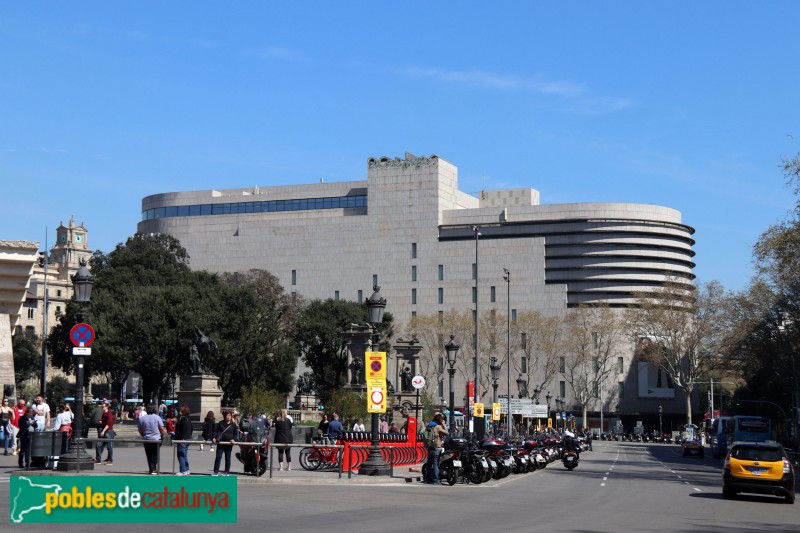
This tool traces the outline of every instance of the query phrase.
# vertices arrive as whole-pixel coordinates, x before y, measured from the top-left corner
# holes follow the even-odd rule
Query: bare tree
[[[657,366],[667,374],[677,388],[685,393],[687,423],[692,423],[692,410],[691,397],[697,383],[703,379],[723,345],[724,337],[722,303],[725,293],[719,282],[712,282],[696,287],[675,279],[668,279],[664,286],[651,292],[639,295],[636,308],[630,309],[625,315],[633,336],[637,339],[647,338],[653,341],[637,346],[638,357]]]
[[[615,360],[626,341],[624,324],[620,313],[606,305],[592,305],[575,308],[569,311],[565,318],[565,326],[567,335],[564,377],[571,387],[577,403],[582,408],[583,428],[588,427],[587,411],[591,403],[600,396],[600,392],[606,380],[615,370]]]

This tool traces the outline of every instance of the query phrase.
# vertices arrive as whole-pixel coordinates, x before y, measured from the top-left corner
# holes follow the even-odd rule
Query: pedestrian
[[[98,436],[100,439],[113,440],[117,434],[114,429],[115,417],[108,403],[102,404],[102,413],[100,427],[98,430]],[[104,447],[108,449],[106,462],[102,463],[109,466],[113,465],[113,442],[104,442],[98,441],[96,444],[96,457],[94,461],[95,464],[100,464],[102,460],[102,455]]]
[[[208,411],[203,423],[202,437],[204,442],[210,441],[214,438],[215,434],[216,426],[215,416],[213,411]],[[214,446],[213,441],[209,449],[214,452]],[[201,443],[201,452],[203,449],[204,445]]]
[[[215,431],[215,435],[211,442],[217,444],[216,456],[215,457],[213,475],[215,476],[219,475],[219,469],[223,453],[225,457],[225,469],[222,476],[228,476],[230,472],[232,447],[238,436],[238,428],[233,421],[233,415],[231,411],[225,411],[223,420],[218,423]]]
[[[17,437],[19,430],[19,421],[25,416],[27,411],[26,402],[25,398],[18,398],[17,404],[13,407],[14,416],[11,422],[12,426],[12,439],[11,446],[13,455],[17,455],[18,446],[17,445]]]
[[[55,419],[53,430],[66,433],[66,438],[62,438],[62,442],[60,455],[65,454],[67,450],[69,441],[72,435],[72,425],[74,418],[74,416],[68,404],[60,403],[58,406],[58,413]]]
[[[180,408],[181,415],[176,425],[174,436],[175,440],[180,441],[187,440],[191,440],[193,428],[190,418],[190,410],[186,405]],[[179,472],[175,475],[190,475],[188,456],[189,443],[177,443],[176,453],[179,464]]]
[[[143,445],[144,447],[150,475],[157,475],[159,466],[159,446],[166,433],[163,422],[157,412],[156,408],[152,406],[148,406],[146,410],[146,414],[141,414],[138,419],[138,430],[144,441],[148,441]]]
[[[13,437],[13,432],[12,428],[15,417],[14,409],[9,406],[9,400],[5,397],[2,401],[2,407],[0,407],[0,421],[2,436],[4,447],[4,455],[8,457],[9,453],[8,450],[9,440],[12,440],[12,453],[14,448]]]
[[[396,425],[397,424],[393,422],[390,426],[388,432],[388,433],[392,434],[396,434],[400,432],[399,431]]]
[[[171,410],[165,423],[166,431],[169,436],[170,440],[170,446],[171,444],[171,440],[175,437],[177,419],[175,415],[174,410]]]
[[[45,410],[40,406],[35,409],[36,431],[38,432],[45,431],[46,427],[46,417]]]
[[[19,440],[19,447],[18,462],[19,468],[29,468],[31,459],[30,446],[30,432],[36,430],[35,411],[32,407],[27,409],[25,415],[21,417],[19,424],[19,430],[18,434]]]
[[[322,418],[318,426],[317,433],[318,436],[325,436],[328,432],[329,422],[327,414],[323,414]]]
[[[273,424],[275,428],[275,444],[293,444],[292,430],[293,422],[287,418],[288,413],[286,409],[282,409],[276,416]],[[291,448],[287,447],[278,447],[279,461],[279,470],[283,470],[284,453],[286,457],[286,464],[285,471],[291,471]]]
[[[37,428],[37,431],[43,431],[49,428],[51,424],[51,416],[50,407],[48,403],[44,401],[43,397],[41,395],[37,395],[34,406],[37,411],[37,416],[39,410],[42,409],[42,415],[38,416],[43,416],[42,420],[45,422]]]
[[[425,481],[430,484],[441,485],[439,477],[439,458],[444,450],[443,445],[443,437],[449,434],[444,425],[444,417],[440,414],[436,414],[433,420],[426,429],[426,432],[431,431],[432,437],[429,443],[428,450],[429,454],[427,463],[428,467],[429,479]]]
[[[386,420],[385,416],[381,416],[380,419],[380,426],[379,433],[384,433],[382,434],[388,433],[389,429],[389,426],[387,421]]]
[[[342,435],[344,431],[343,426],[339,418],[338,413],[334,412],[332,415],[332,420],[328,423],[327,433],[330,438],[336,440]]]
[[[353,426],[352,431],[365,432],[366,430],[364,423],[362,418],[358,418]]]
[[[101,400],[97,400],[95,405],[92,409],[89,416],[89,423],[96,431],[97,437],[101,438],[100,434],[102,427],[101,425],[103,413],[103,403]]]

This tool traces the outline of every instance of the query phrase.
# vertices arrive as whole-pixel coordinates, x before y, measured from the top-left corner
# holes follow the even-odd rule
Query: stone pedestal
[[[178,399],[179,405],[189,407],[190,411],[190,418],[194,421],[202,421],[210,410],[213,412],[217,420],[221,420],[221,401],[223,393],[218,383],[219,379],[216,375],[208,373],[185,375],[180,376],[180,389],[178,392]]]

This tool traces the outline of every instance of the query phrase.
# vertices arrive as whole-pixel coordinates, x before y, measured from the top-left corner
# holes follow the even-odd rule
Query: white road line
[[[698,492],[702,492],[702,490],[696,487],[694,487],[694,490]]]
[[[606,484],[607,483],[601,483],[601,487],[604,487]]]

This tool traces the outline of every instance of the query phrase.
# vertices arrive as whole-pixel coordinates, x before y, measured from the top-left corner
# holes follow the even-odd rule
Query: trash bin
[[[59,431],[35,431],[30,434],[31,438],[31,466],[41,468],[46,468],[49,458],[60,456],[63,441],[67,438],[67,433]]]

